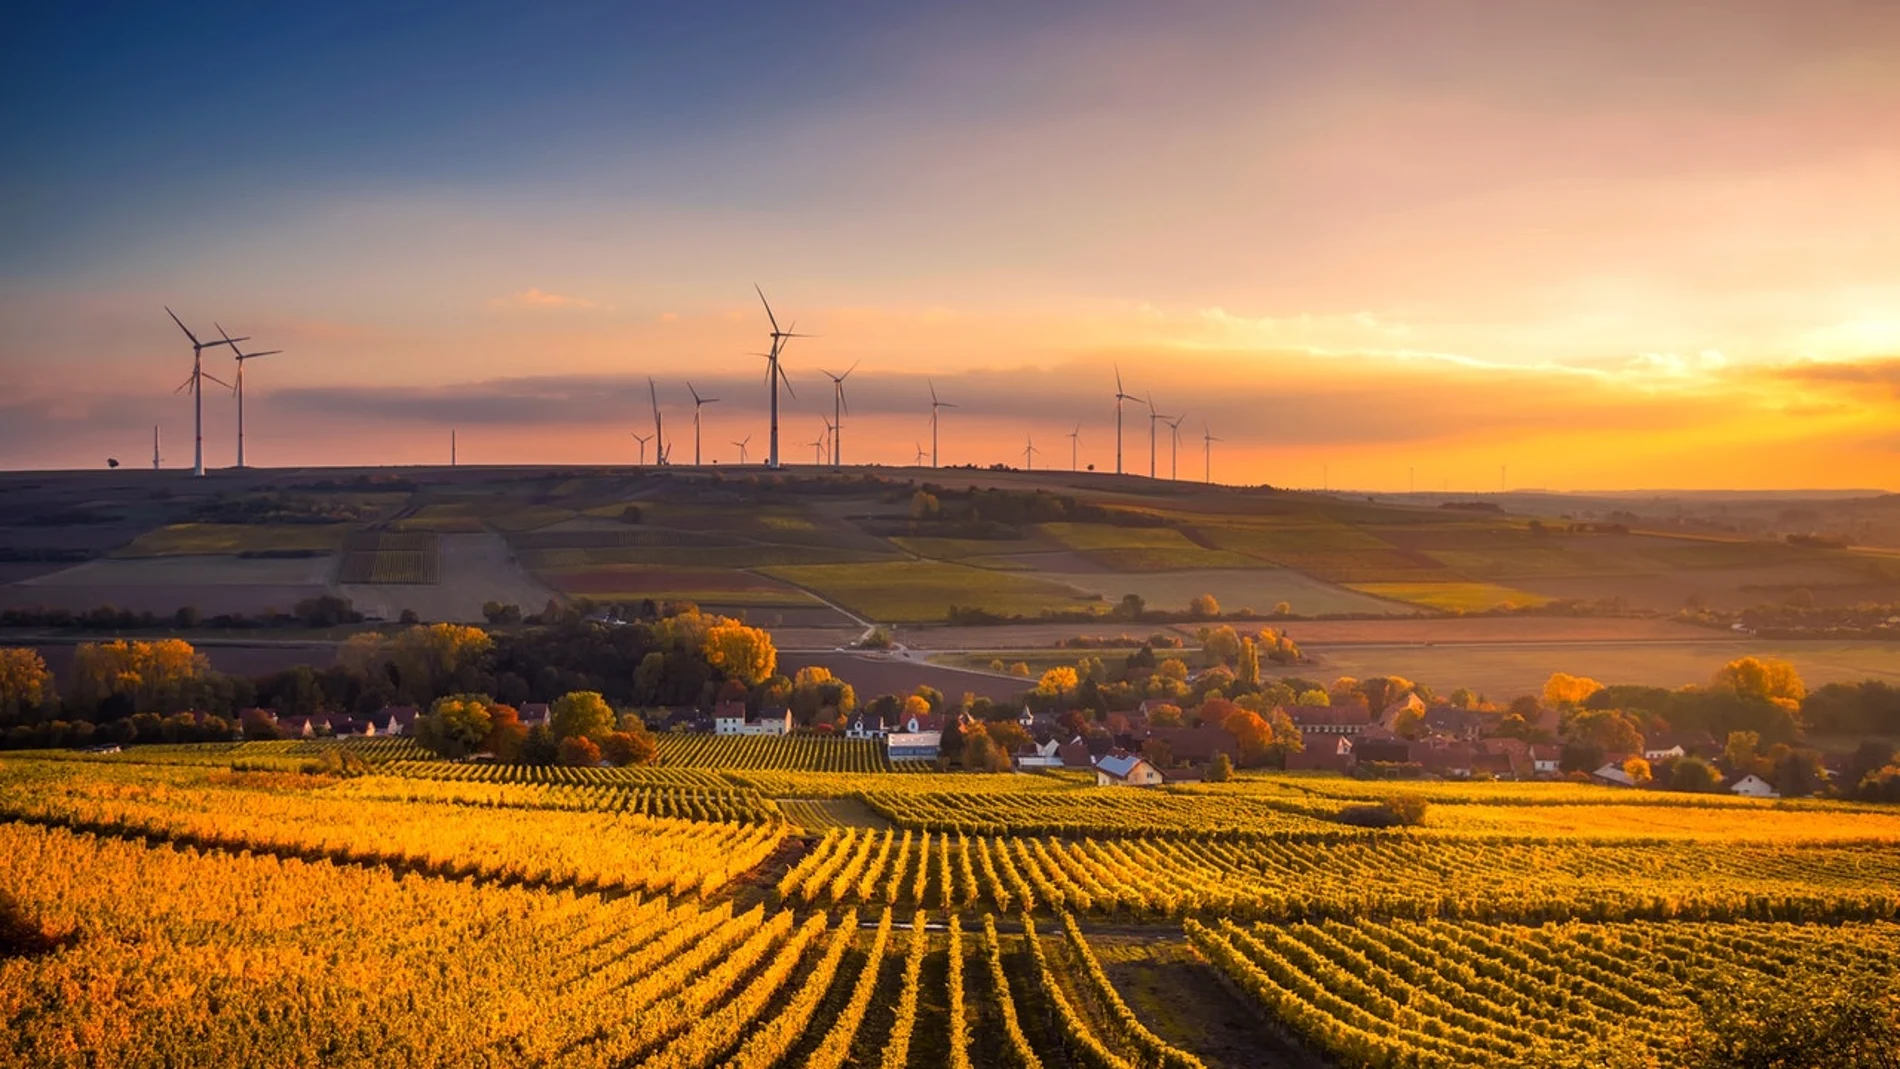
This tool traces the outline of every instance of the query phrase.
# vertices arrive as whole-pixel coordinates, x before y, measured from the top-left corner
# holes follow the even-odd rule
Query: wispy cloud
[[[597,307],[595,303],[583,298],[543,291],[536,286],[502,297],[492,298],[486,303],[490,308],[503,309],[551,310],[591,310]]]

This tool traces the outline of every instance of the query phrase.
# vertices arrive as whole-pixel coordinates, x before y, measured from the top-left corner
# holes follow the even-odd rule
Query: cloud
[[[1900,398],[1900,355],[1857,361],[1823,361],[1803,360],[1769,369],[1768,374],[1782,380],[1857,393],[1866,392],[1884,392]]]
[[[591,310],[597,306],[593,302],[582,298],[546,292],[536,287],[532,287],[503,297],[493,298],[486,302],[489,308],[506,309],[552,309]]]

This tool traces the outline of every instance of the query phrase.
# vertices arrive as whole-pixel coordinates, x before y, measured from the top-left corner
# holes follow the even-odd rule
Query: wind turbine
[[[256,357],[281,354],[282,350],[275,350],[246,353],[242,352],[221,326],[214,321],[215,326],[226,343],[232,346],[237,364],[236,384],[235,391],[237,402],[237,468],[245,468],[244,441],[244,396],[243,391],[245,362]]]
[[[720,399],[712,397],[703,398],[698,395],[689,380],[687,384],[694,401],[694,463],[696,467],[701,465],[701,416],[700,409],[706,404],[715,403]]]
[[[1130,400],[1146,403],[1143,399],[1126,393],[1117,365],[1115,369],[1116,379],[1116,432],[1117,436],[1116,459],[1116,474],[1123,474],[1123,401]]]
[[[1156,431],[1157,423],[1173,418],[1162,414],[1154,407],[1151,400],[1143,401],[1150,408],[1150,479],[1157,477],[1156,462],[1157,451],[1156,446]]]
[[[653,378],[649,375],[649,391],[655,429],[653,437],[655,441],[656,464],[665,465],[668,461],[666,443],[663,433],[663,425],[661,412],[657,400],[657,389]]]
[[[746,438],[732,442],[739,449],[741,456],[740,463],[743,467],[748,461],[748,449],[750,434]]]
[[[934,391],[934,382],[927,380],[930,389],[931,399],[931,429],[932,433],[931,466],[934,468],[939,466],[938,435],[939,408],[959,407],[952,403],[940,401]]]
[[[1211,435],[1211,430],[1204,423],[1204,481],[1211,484],[1211,443],[1223,440]]]
[[[1180,424],[1186,416],[1180,415],[1169,419],[1164,417],[1171,429],[1171,481],[1178,481],[1178,448],[1180,439],[1179,430]]]
[[[152,460],[154,471],[160,470],[162,466],[160,450],[160,430],[159,425],[155,424],[153,428],[153,455]]]
[[[832,452],[831,461],[834,468],[842,467],[841,431],[842,427],[842,415],[849,412],[848,403],[845,398],[843,383],[855,370],[859,363],[855,362],[843,375],[835,375],[820,368],[821,372],[834,382],[834,415],[829,427],[832,438]]]
[[[795,333],[795,321],[792,330],[781,330],[761,288],[755,282],[755,288],[767,313],[772,328],[770,335],[772,342],[770,351],[766,356],[768,366],[766,375],[770,399],[770,442],[768,466],[775,469],[780,466],[778,404],[778,386],[782,381],[788,394],[795,398],[795,393],[780,364],[780,358],[785,343],[789,338],[810,336]]]
[[[645,457],[647,443],[654,439],[653,435],[642,436],[636,432],[630,432],[630,435],[636,439],[640,445],[640,456],[639,465],[644,466],[646,462]]]
[[[194,366],[190,377],[174,393],[182,392],[188,388],[192,391],[194,403],[195,447],[193,474],[200,477],[204,476],[202,424],[202,380],[207,378],[229,389],[234,389],[229,384],[203,372],[201,354],[204,349],[230,344],[235,350],[235,342],[250,340],[246,337],[234,338],[225,337],[210,343],[201,343],[167,306],[165,310],[191,342],[194,353]]]
[[[922,466],[924,460],[926,455],[926,452],[920,443],[916,443],[916,450],[914,462],[914,466]]]
[[[1075,430],[1066,435],[1071,439],[1072,445],[1072,461],[1071,468],[1072,472],[1078,470],[1079,443],[1080,425],[1078,422]]]
[[[814,466],[822,466],[835,429],[828,419],[825,423],[826,431],[822,437],[809,443],[814,449]]]
[[[1026,436],[1026,445],[1024,453],[1025,457],[1025,471],[1033,470],[1033,457],[1038,452],[1033,443],[1033,435]]]

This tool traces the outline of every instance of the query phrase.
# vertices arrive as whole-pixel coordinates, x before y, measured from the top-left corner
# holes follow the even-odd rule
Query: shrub
[[[1411,795],[1400,795],[1388,798],[1378,803],[1348,806],[1340,810],[1336,818],[1339,822],[1357,827],[1384,828],[1421,825],[1429,807],[1425,799]]]
[[[562,765],[574,767],[591,767],[599,764],[602,758],[601,749],[590,740],[581,736],[571,736],[560,741],[558,749],[559,761]]]

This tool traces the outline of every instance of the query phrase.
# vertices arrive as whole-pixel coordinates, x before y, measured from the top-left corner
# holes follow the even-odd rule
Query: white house
[[[1554,746],[1532,745],[1529,749],[1533,773],[1539,775],[1556,775],[1560,771],[1561,749]]]
[[[1779,798],[1779,792],[1769,783],[1753,773],[1749,773],[1734,781],[1728,788],[1733,794],[1762,798]]]
[[[935,760],[941,751],[942,731],[893,731],[886,736],[887,754],[891,760]]]
[[[762,710],[756,717],[746,718],[738,734],[764,736],[782,736],[791,734],[793,723],[790,708],[781,708],[772,710]]]
[[[1015,762],[1018,768],[1058,768],[1063,766],[1063,759],[1060,753],[1061,744],[1052,736],[1047,742],[1039,743],[1031,742],[1020,749],[1015,757]]]
[[[1102,757],[1095,764],[1097,786],[1150,786],[1162,784],[1163,780],[1161,772],[1144,759],[1137,755],[1118,754]]]
[[[882,715],[875,713],[861,713],[850,720],[845,733],[846,738],[863,739],[883,738],[887,733]]]
[[[1645,759],[1654,762],[1672,758],[1683,758],[1687,752],[1679,741],[1665,748],[1656,748],[1646,747],[1643,752]]]
[[[715,735],[736,735],[743,734],[747,719],[744,702],[728,701],[719,703],[715,709],[713,720]]]

